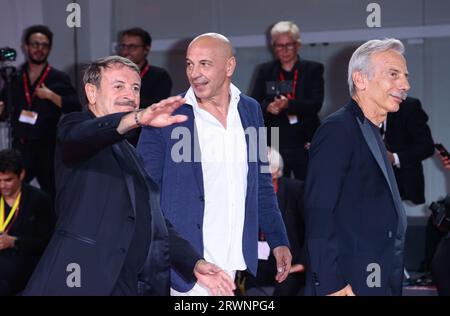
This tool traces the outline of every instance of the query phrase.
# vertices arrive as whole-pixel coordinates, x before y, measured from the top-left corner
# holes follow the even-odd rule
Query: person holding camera
[[[323,64],[300,58],[299,53],[301,47],[300,32],[298,26],[290,21],[282,21],[275,24],[270,31],[271,43],[276,60],[261,65],[257,72],[255,84],[251,96],[260,102],[264,115],[265,123],[268,128],[268,142],[272,147],[270,128],[275,127],[279,128],[279,149],[285,163],[283,172],[286,177],[290,177],[292,171],[297,179],[304,181],[306,174],[309,144],[315,131],[320,123],[318,115],[323,103],[324,95],[324,81],[323,77],[324,69]]]
[[[55,193],[54,174],[54,155],[57,124],[62,113],[82,110],[76,91],[72,85],[69,76],[49,65],[48,58],[51,51],[53,40],[53,34],[47,26],[41,25],[32,25],[24,31],[23,47],[27,60],[20,68],[13,82],[12,109],[7,109],[11,118],[13,140],[12,145],[21,152],[25,163],[26,175],[24,181],[29,183],[35,176],[41,188],[53,197]]]

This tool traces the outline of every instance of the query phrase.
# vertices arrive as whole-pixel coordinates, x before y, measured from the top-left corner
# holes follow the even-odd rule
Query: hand
[[[273,254],[276,260],[277,268],[277,273],[275,277],[276,281],[279,283],[283,282],[287,277],[290,271],[292,258],[289,248],[286,246],[280,246],[273,249]]]
[[[278,115],[279,114],[281,110],[278,105],[280,103],[276,100],[270,103],[269,104],[267,108],[267,112],[268,112],[274,115]]]
[[[355,296],[355,295],[352,290],[351,286],[349,284],[342,289],[338,291],[328,295],[329,296]]]
[[[187,101],[179,96],[170,97],[150,106],[138,113],[139,122],[143,125],[157,127],[165,127],[175,123],[179,123],[187,120],[187,116],[183,115],[171,115],[175,110]]]
[[[18,238],[9,235],[6,233],[4,233],[0,235],[0,250],[9,249],[9,248],[13,248],[15,244],[15,240]]]
[[[291,267],[290,271],[288,272],[291,273],[304,272],[305,270],[305,266],[302,264],[293,264]]]
[[[304,148],[305,150],[309,150],[311,145],[311,143],[310,142],[306,142],[305,144],[304,142]]]
[[[44,83],[43,82],[41,86],[36,88],[35,92],[37,97],[38,97],[41,99],[45,99],[52,100],[53,98],[54,92],[48,88],[46,87]]]
[[[392,153],[389,151],[387,151],[387,157],[389,161],[392,165],[395,163],[395,159],[393,153]]]
[[[281,96],[275,98],[278,102],[278,106],[280,110],[282,110],[286,108],[288,108],[288,104],[289,100],[286,96],[282,95],[279,95]]]
[[[196,263],[194,270],[194,275],[196,276],[198,283],[208,288],[212,293],[215,296],[219,295],[224,296],[234,296],[234,292],[235,286],[234,282],[228,274],[217,266],[202,259]]]
[[[450,170],[450,159],[444,156],[438,151],[437,150],[437,154],[440,158],[443,164],[446,169]]]

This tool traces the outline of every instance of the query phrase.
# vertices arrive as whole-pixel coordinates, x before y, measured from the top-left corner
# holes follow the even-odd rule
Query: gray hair
[[[282,177],[283,173],[284,163],[282,157],[278,151],[272,147],[268,147],[268,153],[269,169],[272,174],[276,171],[278,171],[276,175],[276,179]]]
[[[117,56],[109,56],[98,59],[87,66],[84,73],[83,78],[83,83],[85,84],[89,83],[94,85],[98,88],[100,87],[101,77],[101,71],[107,68],[111,68],[114,65],[121,65],[129,68],[135,71],[139,74],[140,70],[138,66],[134,63],[128,59],[123,57]]]
[[[389,50],[393,50],[403,55],[405,50],[402,42],[396,39],[392,38],[387,38],[380,40],[370,40],[358,47],[351,57],[348,68],[348,82],[350,95],[353,96],[356,92],[356,88],[353,81],[352,76],[353,73],[358,71],[363,73],[368,76],[369,80],[373,77],[373,69],[371,61],[371,56],[374,54],[387,51]]]
[[[301,43],[300,36],[300,31],[297,25],[294,23],[290,21],[281,21],[277,23],[271,28],[270,34],[271,38],[271,44],[273,45],[276,38],[279,35],[287,33],[293,38],[293,40],[300,44]]]

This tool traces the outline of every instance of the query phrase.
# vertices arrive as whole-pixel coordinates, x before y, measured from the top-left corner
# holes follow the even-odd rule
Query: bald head
[[[233,56],[233,50],[230,41],[225,36],[218,33],[205,33],[198,36],[192,40],[188,47],[188,52],[191,48],[198,47],[207,47],[214,50],[223,55],[227,59]]]
[[[231,78],[236,66],[236,62],[230,42],[225,36],[215,33],[206,33],[195,38],[188,46],[186,57],[186,74],[197,98],[202,102],[201,100],[228,100]]]

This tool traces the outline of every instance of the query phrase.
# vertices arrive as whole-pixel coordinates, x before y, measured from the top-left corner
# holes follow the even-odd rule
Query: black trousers
[[[434,255],[431,267],[432,275],[437,287],[438,292],[440,296],[450,296],[450,233],[448,233],[447,236],[442,239]]]
[[[55,143],[54,141],[26,140],[17,138],[13,140],[13,147],[21,152],[24,160],[26,174],[25,178],[25,182],[30,182],[35,177],[36,177],[40,187],[54,199],[55,195],[55,184],[54,163]]]
[[[294,149],[280,149],[280,153],[283,159],[284,164],[283,175],[286,177],[290,178],[292,173],[294,174],[294,178],[303,181],[305,180],[306,176],[308,161],[308,151],[303,148],[296,148]]]

